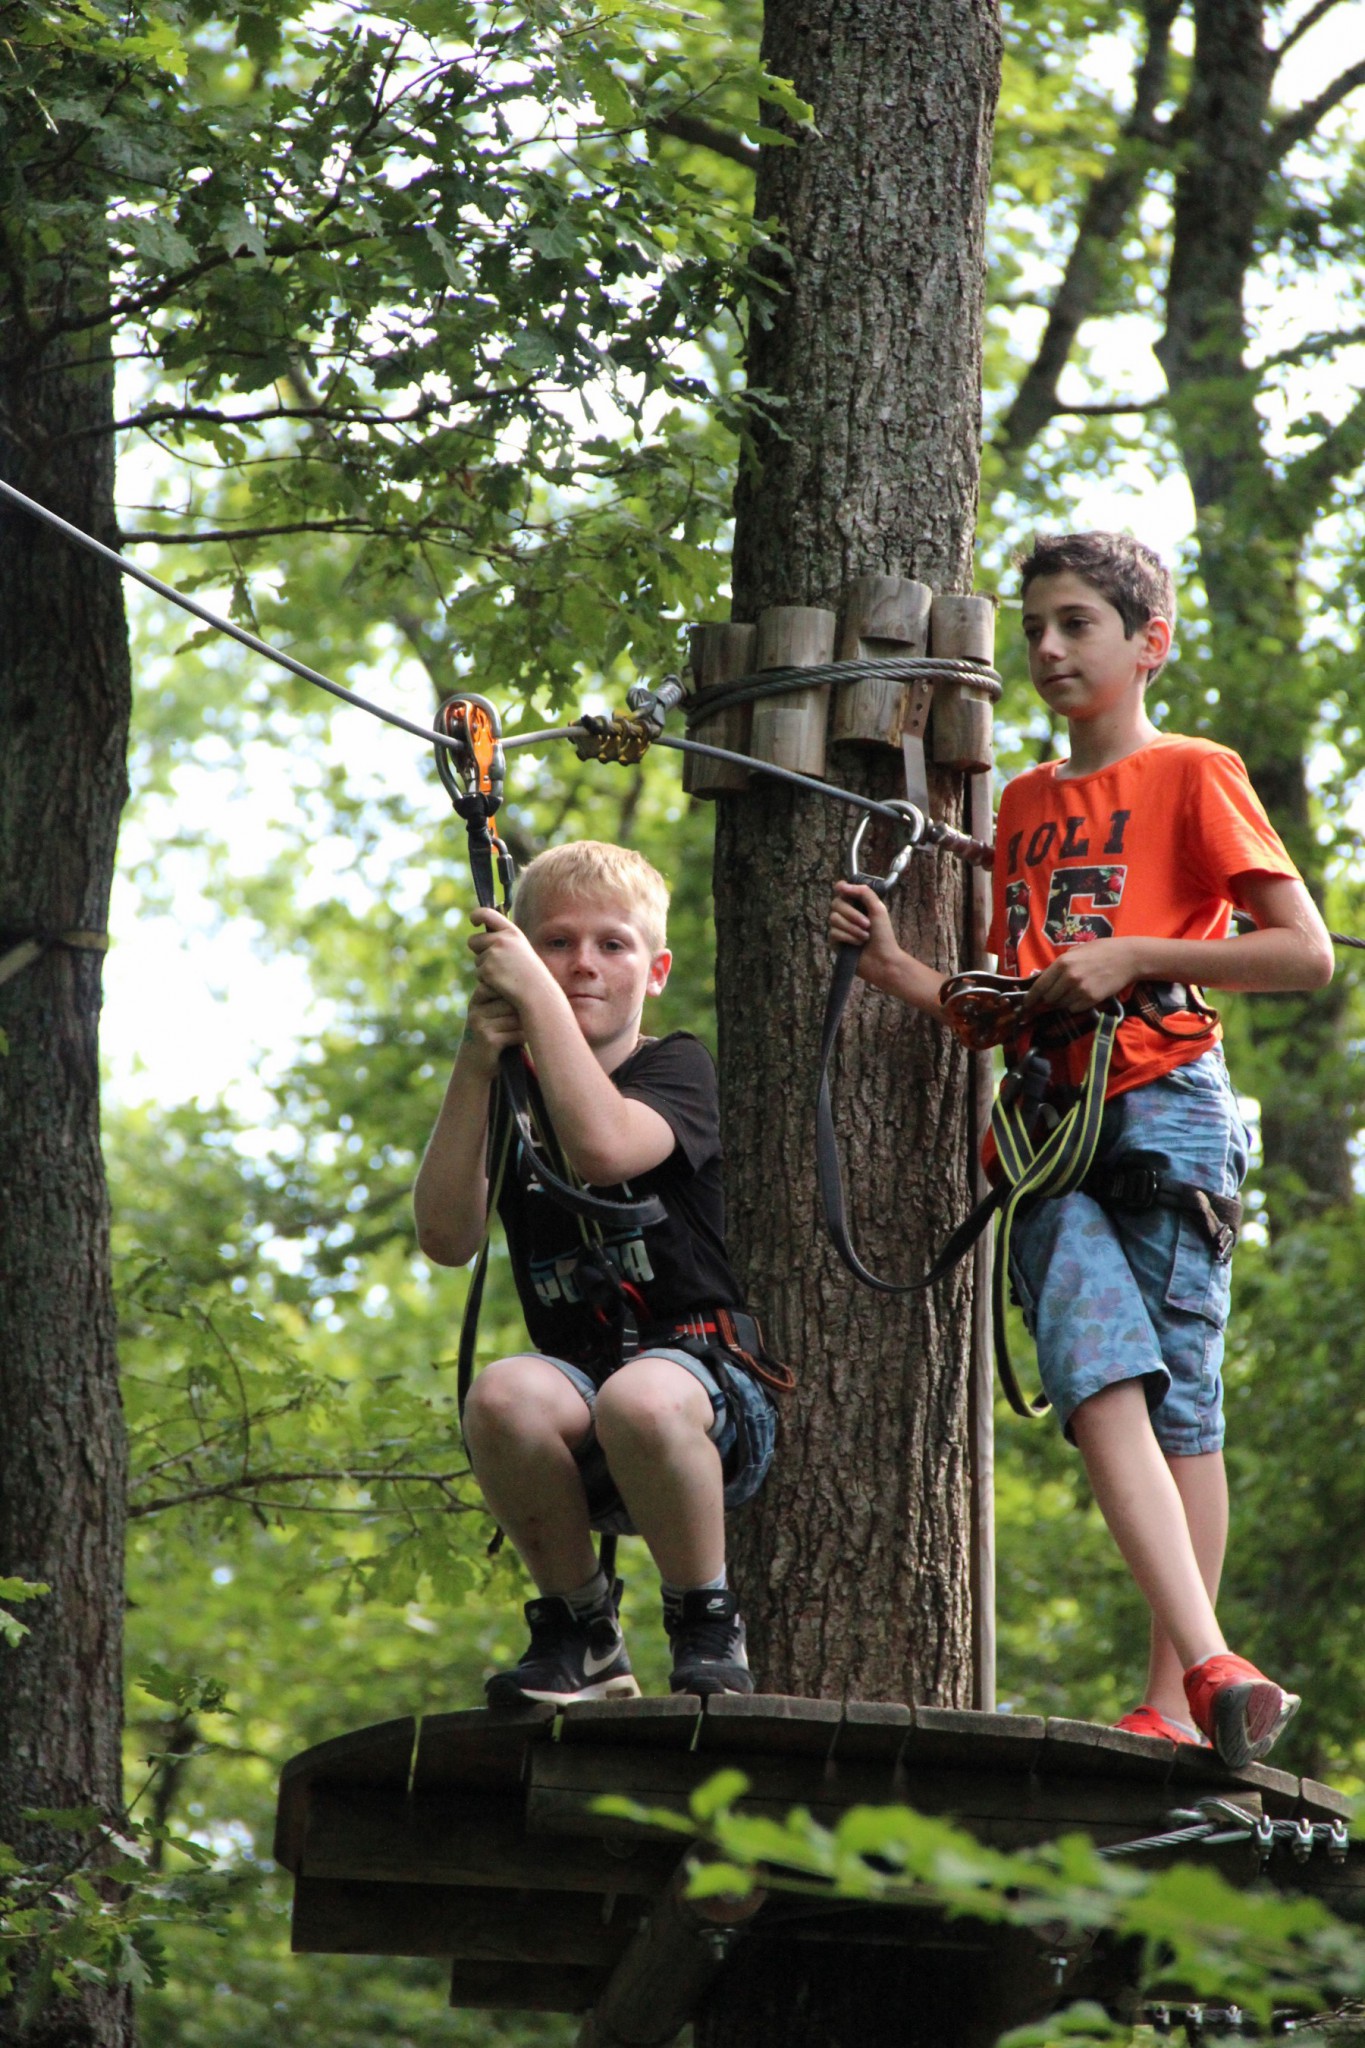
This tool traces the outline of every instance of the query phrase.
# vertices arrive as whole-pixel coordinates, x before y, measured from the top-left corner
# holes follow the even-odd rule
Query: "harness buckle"
[[[1108,1197],[1117,1207],[1138,1212],[1147,1210],[1157,1205],[1160,1192],[1160,1173],[1152,1166],[1123,1164],[1112,1169],[1112,1177],[1107,1192]]]

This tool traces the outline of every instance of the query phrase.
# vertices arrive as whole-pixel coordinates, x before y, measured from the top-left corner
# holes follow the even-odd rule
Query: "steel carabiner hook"
[[[907,842],[895,856],[886,875],[879,877],[863,871],[860,866],[860,852],[863,839],[873,814],[869,812],[860,820],[849,849],[848,862],[849,880],[855,884],[872,888],[879,897],[885,898],[898,881],[916,848],[923,842],[927,823],[924,813],[915,804],[903,799],[890,799],[885,807],[895,811],[903,818],[909,831]]]

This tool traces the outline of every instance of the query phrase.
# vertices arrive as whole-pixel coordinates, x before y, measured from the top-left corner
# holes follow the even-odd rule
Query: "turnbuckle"
[[[505,766],[498,710],[489,700],[473,693],[461,693],[445,698],[436,715],[436,727],[456,744],[451,748],[436,746],[437,771],[457,813],[467,822],[490,820],[495,814],[504,794]]]
[[[887,799],[883,808],[896,812],[904,821],[909,833],[906,843],[895,856],[885,876],[876,876],[861,869],[860,856],[862,842],[873,814],[869,812],[860,820],[849,849],[848,862],[849,880],[856,885],[869,887],[883,900],[899,880],[916,848],[924,841],[927,821],[919,807],[904,799]]]

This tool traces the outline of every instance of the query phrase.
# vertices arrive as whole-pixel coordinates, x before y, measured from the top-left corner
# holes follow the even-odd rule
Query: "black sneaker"
[[[752,1694],[754,1687],[747,1660],[745,1630],[734,1593],[729,1589],[702,1589],[665,1597],[664,1614],[673,1656],[670,1686],[672,1692],[709,1695],[719,1693]]]
[[[494,1674],[485,1685],[490,1706],[513,1706],[529,1701],[563,1702],[639,1697],[639,1687],[633,1676],[614,1603],[608,1598],[584,1615],[577,1615],[562,1596],[542,1596],[527,1603],[524,1610],[532,1634],[528,1647],[515,1669]]]

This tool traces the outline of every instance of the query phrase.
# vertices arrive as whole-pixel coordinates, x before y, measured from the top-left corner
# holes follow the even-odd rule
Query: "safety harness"
[[[1124,1004],[1113,998],[1087,1013],[1023,1013],[1032,979],[971,972],[948,978],[939,993],[945,1020],[973,1053],[1004,1046],[1008,1066],[991,1113],[998,1172],[990,1191],[951,1234],[924,1275],[896,1283],[870,1272],[849,1237],[842,1169],[833,1117],[829,1069],[862,947],[852,943],[838,947],[823,1021],[816,1106],[816,1171],[827,1230],[842,1261],[862,1283],[888,1295],[903,1296],[928,1289],[952,1271],[998,1214],[992,1273],[992,1321],[995,1352],[1002,1389],[1014,1413],[1036,1419],[1050,1407],[1046,1396],[1026,1397],[1010,1357],[1007,1323],[1010,1252],[1015,1219],[1026,1204],[1083,1191],[1107,1208],[1135,1212],[1162,1205],[1190,1215],[1202,1226],[1219,1261],[1230,1259],[1242,1222],[1241,1202],[1166,1174],[1159,1155],[1133,1151],[1094,1166],[1116,1034],[1126,1014],[1140,1017],[1168,1038],[1210,1038],[1217,1016],[1195,991],[1172,984],[1138,983]],[[1087,1035],[1092,1041],[1084,1078],[1064,1099],[1055,1085],[1048,1051]],[[860,825],[849,854],[849,878],[885,899],[914,852],[914,842],[902,848],[884,876],[864,872],[858,864],[864,825]],[[1176,1009],[1193,1011],[1199,1021],[1193,1030],[1173,1030],[1164,1019]]]

